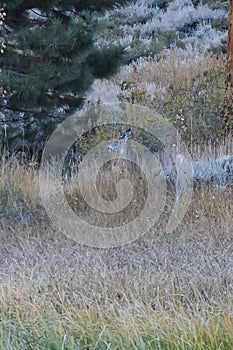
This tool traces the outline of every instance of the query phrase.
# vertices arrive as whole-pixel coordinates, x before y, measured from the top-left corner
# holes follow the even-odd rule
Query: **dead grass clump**
[[[9,222],[13,225],[14,224],[21,223],[27,226],[30,226],[34,224],[43,211],[40,204],[39,195],[38,183],[37,178],[36,171],[32,169],[27,169],[23,166],[19,165],[6,164],[2,169],[0,179],[0,183],[1,199],[0,203],[1,211],[1,222]]]
[[[222,229],[230,233],[233,226],[233,187],[231,186],[222,189],[218,189],[213,186],[210,188],[205,185],[201,185],[198,190],[194,192],[193,197],[191,205],[186,215],[186,220],[190,222],[195,221],[206,223],[209,230],[216,227],[221,227],[223,224]]]

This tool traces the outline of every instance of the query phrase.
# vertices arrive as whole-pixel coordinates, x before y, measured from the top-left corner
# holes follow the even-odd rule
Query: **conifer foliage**
[[[104,20],[99,21],[101,15],[117,6],[121,6],[131,1],[128,0],[8,0],[0,3],[0,8],[4,8],[6,14],[5,19],[1,26],[1,41],[4,45],[4,54],[0,54],[0,85],[4,92],[0,99],[1,106],[16,111],[21,110],[26,111],[47,112],[61,106],[67,113],[81,106],[86,92],[90,89],[95,78],[106,78],[114,74],[125,59],[125,52],[123,46],[115,46],[101,44],[98,36],[104,25]]]

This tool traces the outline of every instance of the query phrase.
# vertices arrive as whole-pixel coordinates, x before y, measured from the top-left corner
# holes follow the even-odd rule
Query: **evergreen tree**
[[[4,8],[6,15],[1,27],[1,38],[0,44],[4,49],[4,54],[0,54],[0,85],[3,91],[0,101],[1,107],[16,111],[31,111],[47,113],[61,106],[66,112],[70,112],[82,105],[86,92],[90,89],[95,78],[106,78],[114,74],[125,59],[124,48],[120,46],[103,45],[97,38],[104,22],[98,20],[101,15],[117,6],[125,5],[131,0],[8,0],[0,3],[0,8]]]

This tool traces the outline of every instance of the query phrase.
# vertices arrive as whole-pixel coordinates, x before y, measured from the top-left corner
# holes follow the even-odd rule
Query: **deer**
[[[174,191],[174,187],[176,184],[177,176],[178,176],[174,160],[171,152],[164,150],[160,150],[157,152],[152,152],[144,146],[138,146],[137,149],[133,148],[132,145],[131,140],[133,136],[133,129],[129,128],[124,132],[121,130],[119,130],[119,138],[112,143],[108,147],[109,151],[116,153],[116,160],[114,163],[114,167],[120,164],[116,161],[122,158],[128,160],[127,167],[128,171],[132,173],[136,171],[136,169],[144,164],[146,164],[148,167],[153,165],[152,163],[158,161],[162,167],[162,171],[161,176],[163,175],[170,189]]]
[[[162,196],[160,199],[164,202],[164,189],[169,196],[166,195],[168,208],[174,207],[171,214],[167,227],[168,232],[171,232],[177,223],[181,222],[190,200],[192,191],[192,182],[190,179],[190,174],[189,163],[182,154],[173,155],[170,151],[163,148],[156,152],[152,152],[144,146],[137,143],[134,148],[131,138],[134,135],[131,128],[124,133],[120,130],[119,138],[109,145],[108,149],[116,154],[116,160],[113,165],[113,171],[115,166],[119,169],[122,158],[127,159],[127,170],[134,180],[133,183],[137,185],[143,185],[146,189],[145,182],[140,182],[134,179],[141,178],[140,170],[144,171],[145,167],[149,176],[149,183],[156,187]],[[144,194],[142,190],[140,200],[145,200]],[[150,176],[155,177],[154,181],[150,181]],[[153,191],[153,188],[147,187],[149,191]]]

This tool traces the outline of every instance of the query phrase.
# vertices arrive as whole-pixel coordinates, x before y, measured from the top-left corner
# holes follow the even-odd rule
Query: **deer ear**
[[[127,129],[125,134],[125,138],[128,139],[132,136],[132,128],[128,128],[130,129]]]
[[[125,137],[125,132],[124,134],[122,130],[119,130],[119,135],[120,133],[119,139],[121,139]]]

